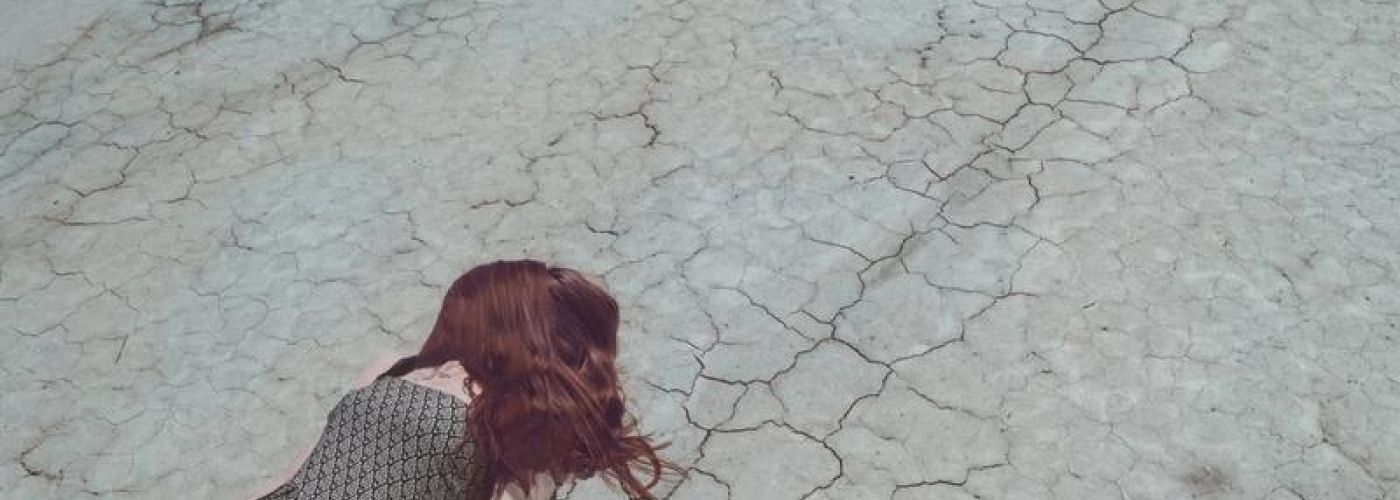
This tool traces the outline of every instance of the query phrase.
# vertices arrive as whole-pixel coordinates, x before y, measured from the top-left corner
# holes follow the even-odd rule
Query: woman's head
[[[528,489],[537,473],[549,474],[557,483],[569,476],[584,476],[599,472],[614,480],[632,497],[652,498],[647,491],[659,481],[662,468],[675,468],[656,457],[656,446],[635,433],[635,422],[625,418],[625,401],[613,362],[617,352],[618,304],[602,287],[575,270],[548,266],[535,260],[498,261],[472,269],[454,282],[445,296],[436,324],[419,354],[419,364],[438,364],[457,359],[482,390],[473,394],[468,417],[477,445],[477,455],[485,459],[498,489],[512,483]],[[647,469],[650,480],[644,483],[633,472],[635,465]]]

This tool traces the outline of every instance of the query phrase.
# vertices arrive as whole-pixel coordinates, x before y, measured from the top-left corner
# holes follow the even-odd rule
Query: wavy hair
[[[437,321],[415,360],[421,367],[458,360],[468,373],[467,391],[471,396],[467,417],[478,455],[486,465],[497,496],[512,482],[528,493],[536,474],[545,473],[559,485],[568,477],[587,477],[599,472],[631,498],[655,499],[650,490],[660,482],[663,470],[684,471],[656,454],[668,444],[654,445],[649,438],[637,434],[637,420],[626,415],[625,402],[614,361],[617,353],[618,304],[607,292],[572,269],[548,266],[535,260],[499,261],[473,268],[455,281],[447,291]],[[637,474],[637,469],[646,470],[647,481]],[[480,393],[473,390],[471,381],[481,385]]]

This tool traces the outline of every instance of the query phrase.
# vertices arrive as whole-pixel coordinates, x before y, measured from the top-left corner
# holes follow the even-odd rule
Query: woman
[[[625,418],[625,404],[614,363],[617,351],[618,305],[608,293],[576,271],[526,260],[497,262],[472,269],[452,283],[432,331],[417,354],[369,367],[360,387],[346,395],[331,412],[323,435],[298,464],[294,474],[261,499],[363,499],[396,498],[473,500],[550,498],[559,483],[600,473],[630,498],[650,499],[664,469],[681,472],[678,467],[657,457],[658,446],[636,433],[635,420]]]

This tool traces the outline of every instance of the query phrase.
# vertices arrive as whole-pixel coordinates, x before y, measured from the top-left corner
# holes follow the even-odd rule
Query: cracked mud
[[[424,336],[445,285],[466,267],[496,258],[538,257],[601,273],[624,305],[626,386],[645,430],[673,443],[667,456],[691,468],[690,479],[663,489],[671,499],[1400,499],[1400,6],[1395,0],[1042,0],[593,2],[64,0],[7,7],[0,32],[0,386],[5,393],[0,498],[235,498],[278,471],[311,439],[354,373],[379,350],[410,347]],[[582,481],[559,492],[569,499],[615,498],[599,481]]]

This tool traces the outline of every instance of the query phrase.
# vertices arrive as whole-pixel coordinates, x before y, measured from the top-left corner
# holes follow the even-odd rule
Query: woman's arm
[[[257,499],[270,493],[291,480],[309,457],[320,438],[320,434],[311,441],[288,468],[255,491],[251,498]],[[356,388],[361,388],[371,383],[381,374],[389,369],[394,363],[409,355],[401,353],[386,353],[373,360],[359,376],[355,379],[354,384]]]

